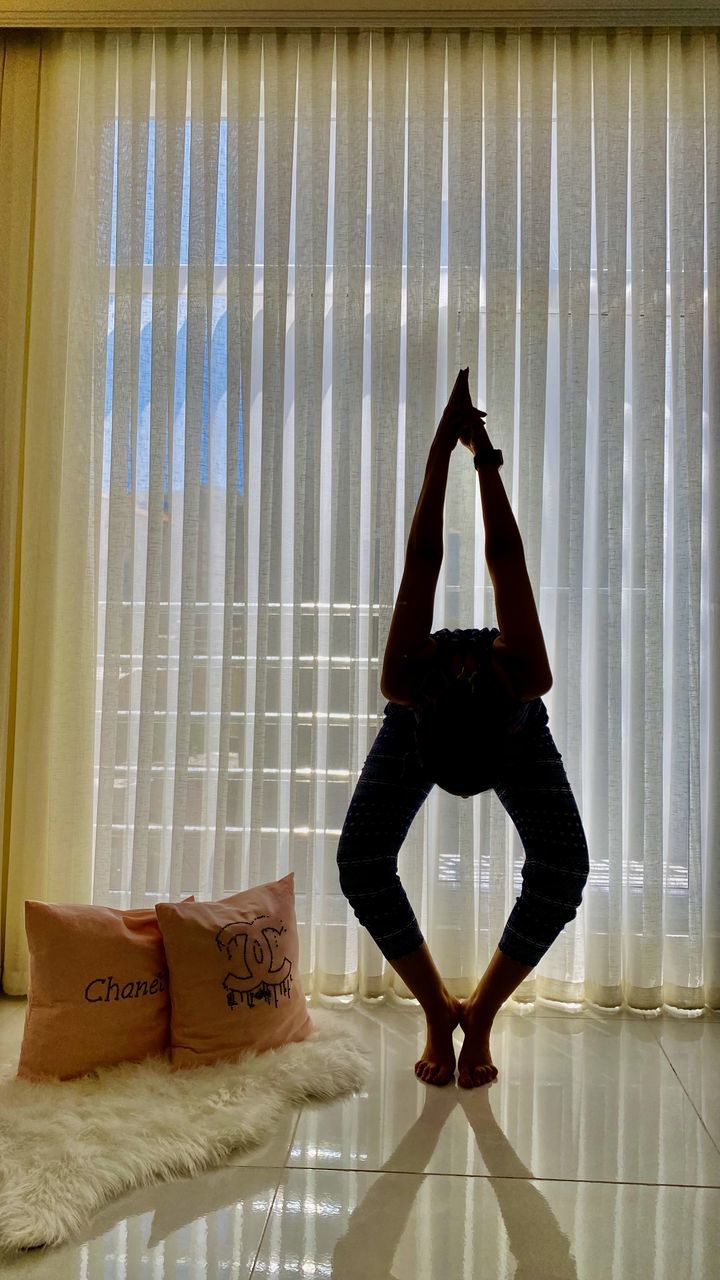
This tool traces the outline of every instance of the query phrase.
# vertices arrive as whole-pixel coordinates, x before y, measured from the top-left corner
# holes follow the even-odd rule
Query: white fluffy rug
[[[308,1102],[329,1100],[358,1090],[368,1077],[369,1057],[340,1014],[312,1007],[311,1015],[316,1030],[307,1040],[241,1060],[172,1073],[165,1056],[103,1069],[78,1081],[40,1082],[17,1079],[16,1066],[0,1065],[0,1250],[13,1251],[60,1244],[85,1228],[94,1214],[115,1197],[161,1179],[175,1180],[222,1164],[227,1155],[265,1142],[285,1109]]]

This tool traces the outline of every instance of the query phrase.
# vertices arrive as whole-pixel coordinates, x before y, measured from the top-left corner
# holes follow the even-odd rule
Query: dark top
[[[431,633],[431,637],[437,644],[437,655],[419,685],[416,707],[419,711],[427,702],[439,698],[455,677],[452,665],[452,655],[472,654],[476,662],[480,679],[486,684],[508,734],[514,734],[530,719],[536,714],[541,698],[524,701],[511,695],[498,680],[492,667],[492,651],[494,639],[500,634],[499,628],[486,628],[480,629],[442,629]]]
[[[477,794],[497,784],[506,766],[522,752],[526,740],[548,722],[548,714],[540,697],[525,702],[510,693],[497,677],[492,667],[493,640],[500,634],[499,628],[445,629],[430,633],[437,647],[432,659],[421,668],[411,706],[402,710],[412,712],[415,721],[414,746],[405,756],[403,776],[411,781],[429,778],[455,795]],[[461,673],[471,702],[464,704],[472,717],[471,705],[477,703],[483,728],[470,770],[466,774],[449,759],[442,746],[448,727],[447,713],[454,718],[457,694],[465,698],[457,683],[462,670],[462,659],[470,654],[475,661]]]

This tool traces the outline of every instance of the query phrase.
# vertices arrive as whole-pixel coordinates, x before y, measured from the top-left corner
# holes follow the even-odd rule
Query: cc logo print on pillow
[[[279,929],[272,926],[256,927],[259,921],[270,919],[266,914],[250,920],[234,922],[225,926],[216,936],[217,947],[236,963],[240,962],[241,972],[230,971],[223,980],[228,1006],[232,1008],[246,1000],[249,1008],[253,1008],[255,1001],[263,1001],[269,1006],[271,995],[277,1008],[279,995],[290,997],[292,963],[285,954],[281,939],[287,931],[282,923]]]

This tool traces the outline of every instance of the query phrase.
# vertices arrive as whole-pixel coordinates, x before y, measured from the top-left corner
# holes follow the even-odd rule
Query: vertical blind
[[[294,871],[304,986],[331,997],[403,988],[340,894],[335,857],[346,808],[382,713],[379,669],[428,448],[458,367],[469,365],[473,395],[506,462],[502,475],[518,520],[555,682],[544,702],[587,833],[591,870],[581,909],[522,988],[529,995],[648,1007],[720,1005],[720,900],[718,616],[718,186],[720,66],[717,34],[684,31],[62,33],[55,48],[75,53],[79,110],[74,194],[95,216],[91,343],[97,483],[97,674],[92,901],[127,909],[187,894],[213,899]],[[494,792],[464,802],[434,789],[401,851],[399,871],[449,990],[467,995],[492,953],[521,885],[522,843]],[[457,449],[451,464],[434,626],[496,626],[475,472]]]

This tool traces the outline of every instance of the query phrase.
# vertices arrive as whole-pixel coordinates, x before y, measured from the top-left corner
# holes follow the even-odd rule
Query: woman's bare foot
[[[461,1003],[459,1023],[466,1035],[458,1060],[458,1085],[463,1088],[471,1088],[489,1083],[496,1078],[498,1073],[491,1057],[489,1039],[492,1020],[478,1002],[473,1002],[471,998]]]
[[[415,1065],[415,1073],[421,1081],[439,1086],[447,1085],[454,1077],[456,1061],[452,1035],[460,1020],[462,1005],[461,1001],[448,995],[447,1008],[431,1018],[426,1012],[427,1032],[426,1044],[422,1055]]]

